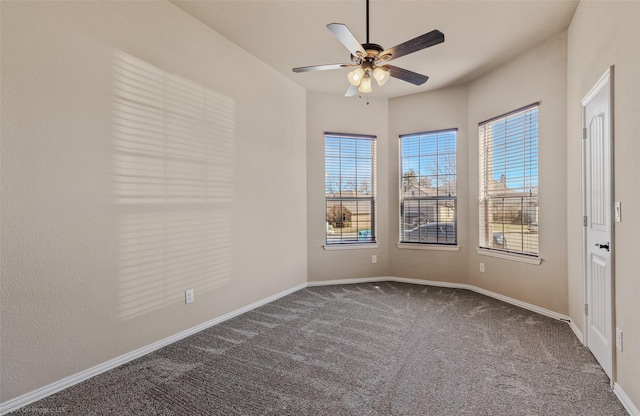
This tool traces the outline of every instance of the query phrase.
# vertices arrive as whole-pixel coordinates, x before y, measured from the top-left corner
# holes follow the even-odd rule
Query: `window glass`
[[[376,243],[375,226],[375,136],[348,135],[327,133],[325,137],[325,194],[326,216],[326,244],[355,243]]]
[[[535,104],[479,124],[480,154],[480,185],[479,224],[480,247],[537,256],[539,252],[538,235],[538,105]]]
[[[456,217],[457,194],[456,189],[456,129],[411,134],[400,136],[400,169],[401,173],[400,206],[400,241],[410,243],[457,244]]]

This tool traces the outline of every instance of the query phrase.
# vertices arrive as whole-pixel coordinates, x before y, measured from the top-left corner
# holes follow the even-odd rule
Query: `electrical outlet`
[[[188,304],[193,303],[194,301],[194,289],[190,289],[185,291],[185,303]]]
[[[622,339],[623,334],[621,329],[617,328],[616,329],[616,346],[618,350],[622,351],[623,349],[623,337]]]
[[[371,260],[373,264],[376,264],[377,262],[377,255],[372,255],[372,259]]]
[[[480,272],[484,273],[485,271],[485,267],[484,263],[480,263]]]

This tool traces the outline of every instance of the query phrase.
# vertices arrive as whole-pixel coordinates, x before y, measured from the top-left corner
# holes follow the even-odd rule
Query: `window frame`
[[[506,113],[478,123],[479,159],[478,253],[491,256],[522,261],[535,264],[540,264],[540,250],[538,232],[535,232],[535,246],[532,242],[531,231],[527,225],[539,221],[539,101]],[[504,173],[497,181],[494,176],[496,171],[500,172],[493,163],[494,154],[489,151],[496,148],[499,144],[504,148],[503,165]],[[508,187],[511,176],[515,176],[514,184],[521,181],[521,186]],[[517,244],[509,246],[513,238],[519,243],[519,249],[513,247]],[[505,125],[496,129],[500,134],[494,136],[494,128],[501,123]],[[509,205],[509,201],[520,200],[520,204]],[[509,127],[509,121],[516,125],[516,131]],[[503,210],[494,210],[490,205],[503,207]],[[522,157],[515,157],[515,148],[520,153]],[[503,226],[497,232],[493,225]],[[513,223],[519,217],[520,224]],[[520,227],[519,232],[511,229]],[[520,116],[523,121],[517,121]],[[514,172],[508,176],[508,171]]]
[[[324,165],[325,169],[325,222],[326,226],[324,250],[368,248],[378,248],[376,227],[377,211],[377,136],[373,135],[325,132],[324,136],[325,146]],[[340,238],[330,238],[330,230],[335,233],[336,229],[331,223],[329,216],[329,203],[339,204],[339,212],[344,214],[343,205],[355,206],[356,216],[363,215],[369,215],[369,220],[363,222],[370,226],[363,230],[358,229],[362,222],[358,219],[356,223],[356,235],[344,234],[341,227]],[[340,139],[340,149],[337,155],[339,171],[337,178],[336,191],[328,192],[330,186],[335,186],[327,182],[332,178],[336,180],[336,176],[329,175],[328,162],[328,139]],[[353,157],[345,157],[342,152],[342,142],[344,140],[355,140],[354,144],[361,140],[369,142],[370,157],[358,157],[356,144],[356,152]],[[361,183],[358,174],[363,172],[359,166],[361,161],[370,161],[370,173],[364,173],[364,177],[370,179],[370,190],[359,191],[362,186],[367,183],[365,178]],[[343,175],[344,166],[343,159],[353,159],[354,176]],[[345,189],[345,185],[350,177],[354,182],[352,190]],[[358,214],[363,203],[365,207],[369,205],[367,214]]]
[[[455,251],[459,250],[458,241],[457,213],[458,209],[457,190],[457,152],[458,128],[450,128],[399,135],[399,142],[399,239],[398,248],[413,248]],[[427,195],[428,190],[422,191],[420,183],[426,179],[431,183],[453,184],[454,194],[451,194],[451,187],[446,195],[440,195],[440,185],[434,188],[430,186],[429,189],[435,189],[435,195]],[[417,205],[417,224],[412,224],[413,228],[408,232],[411,237],[407,238],[406,213],[408,205]],[[416,178],[416,184],[412,185],[418,187],[418,195],[405,196],[406,178]],[[452,216],[452,221],[441,220],[441,212],[440,205],[447,206],[448,201],[453,201]],[[403,143],[404,139],[417,139],[418,147],[416,153],[405,154]],[[453,157],[454,168],[447,172],[441,171],[439,162],[442,156]],[[429,202],[436,202],[432,213],[436,222],[421,223],[423,214],[429,221]],[[423,140],[432,140],[431,146],[435,146],[435,152],[422,151],[420,147]],[[444,135],[453,133],[453,145],[445,146],[444,150],[440,151],[441,143],[445,140]],[[430,175],[426,174],[428,166],[422,166],[424,159],[424,164],[435,163],[435,169],[432,170]],[[429,225],[436,228],[435,235],[435,241],[429,241],[431,236],[429,230]],[[417,166],[405,166],[405,160],[412,159],[417,159]],[[452,241],[448,236],[450,232],[444,231],[444,240],[440,240],[442,230],[453,229]],[[415,171],[415,167],[419,168],[417,174],[407,176],[406,172]],[[423,239],[422,227],[427,231],[424,241]],[[453,180],[444,180],[448,176],[453,176]]]

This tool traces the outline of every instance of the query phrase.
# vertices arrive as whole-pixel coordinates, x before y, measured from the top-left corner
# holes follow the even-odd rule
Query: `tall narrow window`
[[[480,156],[479,225],[480,247],[536,256],[539,254],[538,241],[538,103],[526,107],[479,124]]]
[[[355,243],[375,243],[376,239],[375,226],[375,208],[376,168],[375,161],[376,157],[375,136],[351,135],[331,133],[325,133],[325,189],[326,211],[326,244]]]
[[[456,187],[456,143],[457,129],[436,131],[404,135],[400,136],[400,168],[402,176],[401,181],[400,212],[400,241],[408,243],[457,244],[456,219],[457,196]]]

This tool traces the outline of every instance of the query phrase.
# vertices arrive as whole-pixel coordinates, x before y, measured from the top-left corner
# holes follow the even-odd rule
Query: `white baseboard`
[[[631,416],[640,416],[640,411],[631,400],[620,386],[618,383],[614,383],[613,391],[625,408],[630,415]]]
[[[464,289],[473,290],[471,285],[440,281],[433,281],[418,279],[406,278],[390,276],[383,276],[381,277],[370,277],[321,281],[312,281],[308,282],[307,286],[310,287],[351,284],[366,283],[386,282],[390,281],[395,282],[431,286]]]
[[[370,283],[388,281],[438,287],[465,289],[473,291],[552,318],[566,321],[582,343],[582,334],[567,316],[506,296],[467,284],[406,278],[390,276],[381,277],[375,277],[322,281],[310,281],[273,295],[181,332],[125,354],[103,363],[85,370],[13,399],[0,403],[0,415],[16,410],[104,372],[143,356],[158,349],[220,323],[278,299],[306,287],[363,283]],[[624,392],[620,389],[625,398],[637,413],[629,412],[634,416],[640,416],[635,408]],[[620,400],[625,403],[621,397]]]
[[[497,293],[477,287],[472,285],[459,283],[406,278],[390,276],[377,277],[322,281],[316,281],[308,282],[308,287],[319,286],[361,283],[371,283],[385,281],[392,281],[396,282],[430,286],[463,289],[470,290],[502,301],[555,319],[562,320],[571,323],[570,318],[565,315]]]
[[[173,335],[115,358],[60,380],[38,389],[2,403],[0,403],[0,415],[14,411],[74,385],[95,376],[143,356],[163,347],[215,325],[259,307],[306,287],[308,283],[303,283],[287,290],[278,293],[240,308],[221,316]]]
[[[570,327],[576,336],[583,345],[584,345],[584,337],[582,332],[581,331],[573,321],[570,321],[569,324]]]
[[[387,275],[382,277],[355,278],[349,279],[341,279],[321,281],[311,281],[307,282],[307,287],[327,286],[332,285],[356,284],[361,283],[373,283],[378,282],[389,281],[393,279]]]

